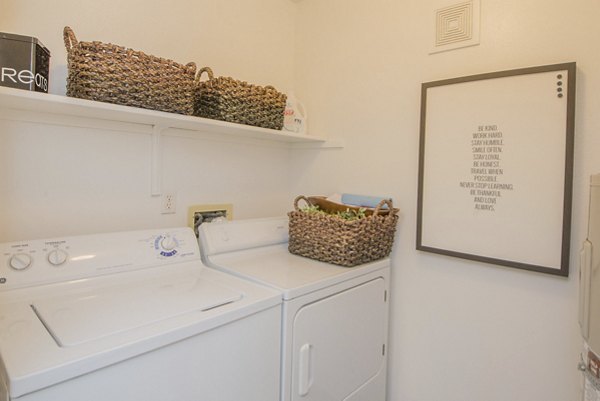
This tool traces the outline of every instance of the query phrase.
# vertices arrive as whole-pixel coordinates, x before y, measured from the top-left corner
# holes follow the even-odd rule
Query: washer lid
[[[59,346],[66,347],[77,345],[111,335],[147,325],[187,313],[204,311],[237,301],[243,298],[243,294],[214,282],[205,280],[195,275],[182,275],[175,277],[158,277],[138,283],[134,286],[122,284],[64,295],[39,299],[30,305]]]

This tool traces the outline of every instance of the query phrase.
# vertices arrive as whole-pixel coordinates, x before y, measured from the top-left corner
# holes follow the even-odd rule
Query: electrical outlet
[[[165,193],[162,195],[161,202],[161,213],[164,214],[171,214],[176,213],[176,194],[174,193]]]
[[[196,236],[198,236],[198,228],[202,223],[211,221],[217,218],[225,218],[232,221],[233,214],[232,212],[233,208],[232,204],[205,204],[203,205],[193,205],[188,208],[188,223],[190,227],[194,229]]]

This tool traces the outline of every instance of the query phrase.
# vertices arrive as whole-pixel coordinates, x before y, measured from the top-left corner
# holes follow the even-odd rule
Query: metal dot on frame
[[[557,84],[557,86],[562,86],[562,81],[558,81]]]
[[[563,94],[562,93],[558,93],[557,97],[560,98],[564,97],[563,96]]]
[[[558,87],[557,90],[557,92],[562,92],[563,90],[563,88],[562,87]]]
[[[558,78],[559,80],[562,79],[563,75],[562,77],[562,74],[558,74],[557,76],[557,80]]]

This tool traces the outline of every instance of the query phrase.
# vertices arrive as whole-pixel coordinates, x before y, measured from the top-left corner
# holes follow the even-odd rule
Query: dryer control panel
[[[199,230],[199,244],[204,256],[210,256],[222,253],[265,246],[284,243],[288,242],[288,220],[287,216],[278,217],[212,222],[200,225]]]
[[[0,291],[34,285],[65,281],[146,268],[187,261],[200,261],[198,246],[193,231],[189,228],[180,228],[121,232],[46,239],[30,240],[7,243],[0,243]]]

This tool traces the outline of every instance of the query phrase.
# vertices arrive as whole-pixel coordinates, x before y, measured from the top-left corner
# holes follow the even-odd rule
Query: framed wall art
[[[440,254],[568,277],[570,239],[574,134],[576,63],[566,63],[483,74],[426,83],[422,83],[417,228],[417,249]]]

